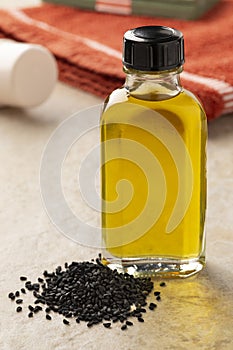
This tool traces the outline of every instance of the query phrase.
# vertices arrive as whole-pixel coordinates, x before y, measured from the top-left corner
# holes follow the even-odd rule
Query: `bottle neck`
[[[138,71],[130,69],[124,67],[124,71],[126,74],[126,79],[124,87],[127,91],[127,94],[139,99],[152,101],[169,99],[176,96],[182,91],[182,87],[180,83],[180,74],[182,71],[182,67],[173,70],[158,72],[148,72]]]

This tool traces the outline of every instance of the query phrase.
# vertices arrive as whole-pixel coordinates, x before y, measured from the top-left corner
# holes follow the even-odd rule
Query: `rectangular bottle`
[[[179,77],[184,61],[183,37],[181,32],[167,27],[150,26],[133,29],[125,33],[123,59],[126,81],[124,86],[114,91],[107,99],[101,119],[102,197],[102,225],[103,243],[105,248],[104,260],[111,267],[137,275],[155,275],[185,277],[195,274],[202,269],[205,263],[205,222],[206,200],[206,141],[207,131],[205,114],[198,100],[189,92],[182,88]]]

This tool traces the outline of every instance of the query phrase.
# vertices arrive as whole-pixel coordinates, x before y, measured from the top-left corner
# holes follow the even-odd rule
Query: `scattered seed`
[[[51,310],[48,306],[45,310],[46,313],[49,313]]]
[[[46,318],[47,320],[51,320],[53,318],[48,314],[46,314]]]
[[[132,322],[128,320],[126,322],[127,327],[128,326],[133,326],[133,322]]]
[[[138,317],[138,321],[142,323],[144,322],[144,319],[142,317]]]
[[[20,292],[18,291],[15,292],[15,297],[19,297],[20,296]]]
[[[22,307],[20,306],[19,305],[16,309],[16,312],[21,312],[22,311]]]
[[[23,302],[23,300],[21,299],[17,299],[16,302],[16,304],[22,304]]]
[[[121,330],[123,330],[123,331],[127,329],[127,325],[125,324],[121,326]]]
[[[21,292],[24,294],[26,294],[26,290],[23,288],[21,288]]]
[[[149,309],[152,311],[158,306],[154,303],[152,301],[149,305]]]
[[[29,304],[28,308],[30,311],[34,311],[34,307],[30,305]]]
[[[155,291],[154,294],[154,296],[159,296],[160,294],[160,292],[159,291]]]
[[[21,281],[26,281],[28,279],[26,278],[28,277],[22,276],[20,278]]]
[[[161,282],[160,285],[161,287],[165,287],[166,285],[166,283],[165,282]]]
[[[43,310],[41,306],[35,306],[34,311],[34,313],[38,313],[38,312]]]
[[[76,318],[76,323],[80,323],[80,319],[78,318]]]
[[[63,318],[63,322],[65,325],[69,325],[70,323],[68,320],[64,319]]]
[[[8,294],[8,297],[13,301],[15,298],[15,296],[13,292],[12,292]]]
[[[45,280],[39,277],[38,280],[39,283],[43,283],[44,281]]]
[[[33,312],[29,312],[28,315],[29,318],[32,318],[33,316]]]
[[[109,322],[107,323],[103,323],[103,326],[106,328],[110,328],[111,327],[111,323]]]
[[[160,295],[159,294],[156,298],[157,301],[160,301],[161,299]]]

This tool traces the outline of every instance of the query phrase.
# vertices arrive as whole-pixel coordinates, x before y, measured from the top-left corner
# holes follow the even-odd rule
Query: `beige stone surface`
[[[15,314],[15,305],[7,297],[8,293],[23,287],[18,277],[23,274],[34,280],[46,269],[50,270],[66,261],[91,259],[96,256],[99,250],[76,244],[61,234],[51,223],[46,213],[41,199],[39,177],[40,163],[44,148],[49,138],[57,126],[75,112],[84,108],[98,104],[101,100],[93,96],[58,83],[51,97],[42,105],[33,109],[23,110],[11,108],[0,108],[0,243],[0,350],[7,350],[116,350],[145,350],[149,349],[172,350],[233,350],[232,329],[233,307],[233,190],[233,115],[225,116],[209,124],[208,159],[208,201],[207,224],[207,268],[196,277],[185,280],[171,280],[167,282],[167,287],[162,289],[162,300],[155,312],[148,312],[145,316],[145,323],[137,323],[125,333],[121,331],[119,325],[106,329],[100,325],[88,329],[85,324],[78,325],[73,321],[69,327],[64,326],[60,315],[55,315],[50,323],[41,312],[32,319],[28,319],[26,310],[19,314]],[[77,166],[75,162],[80,160],[86,149],[92,145],[98,137],[98,132],[87,135],[79,154],[72,152],[67,159],[64,174],[66,195],[74,209],[84,211],[83,215],[90,220],[95,220],[80,201],[75,206],[76,194],[72,190],[75,186]],[[25,302],[30,300],[30,296],[26,295]],[[156,290],[159,282],[155,281]]]
[[[46,269],[51,269],[67,261],[89,259],[96,256],[98,250],[79,245],[64,237],[51,223],[45,212],[40,196],[39,173],[41,157],[46,143],[57,125],[79,109],[101,102],[99,99],[80,91],[72,89],[59,83],[49,100],[39,107],[28,110],[22,110],[11,108],[1,108],[0,113],[0,153],[1,203],[0,216],[1,226],[0,265],[1,272],[0,277],[1,292],[0,305],[0,349],[8,350],[49,349],[77,350],[82,349],[168,349],[181,350],[185,349],[228,350],[233,349],[232,332],[233,301],[232,297],[233,283],[232,267],[233,229],[232,209],[233,199],[233,121],[232,116],[225,116],[209,124],[208,163],[208,188],[207,253],[208,262],[206,269],[199,276],[183,281],[169,281],[162,291],[162,301],[155,313],[146,313],[145,324],[137,324],[126,332],[121,332],[118,325],[109,331],[98,325],[88,330],[85,324],[79,326],[74,322],[68,327],[63,326],[61,317],[55,315],[52,322],[46,321],[44,315],[39,314],[32,320],[27,318],[26,311],[20,314],[15,314],[15,305],[7,297],[8,292],[18,290],[22,285],[18,277],[23,274],[34,280]],[[67,194],[75,185],[74,178],[75,154],[67,161],[65,173],[70,172],[72,178],[67,183]],[[94,135],[89,135],[84,143],[83,150],[92,140]],[[76,209],[85,210],[81,203]],[[156,280],[154,285],[159,287]]]

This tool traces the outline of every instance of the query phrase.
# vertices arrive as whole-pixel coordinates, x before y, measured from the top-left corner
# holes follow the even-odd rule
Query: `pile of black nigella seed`
[[[140,322],[144,322],[143,314],[147,311],[145,307],[147,304],[146,300],[154,286],[150,278],[136,278],[126,273],[119,273],[115,270],[110,269],[101,263],[101,256],[95,260],[82,262],[65,263],[65,268],[58,266],[52,274],[44,270],[43,278],[39,277],[36,283],[27,280],[27,277],[21,276],[20,280],[25,282],[25,288],[8,295],[11,300],[15,300],[17,306],[16,311],[21,313],[23,302],[22,295],[27,293],[26,290],[32,292],[35,299],[34,305],[28,305],[28,317],[33,317],[37,312],[45,311],[47,321],[52,319],[52,312],[63,315],[63,323],[69,325],[69,319],[74,317],[78,324],[82,321],[86,322],[88,327],[101,323],[107,328],[111,328],[113,323],[120,321],[122,330],[126,330],[128,326],[132,326],[133,322],[128,319],[136,319]],[[154,295],[156,300],[160,301],[160,292],[155,290]],[[152,312],[156,308],[156,304],[151,302],[148,307]],[[159,286],[163,287],[166,285],[163,281]]]

